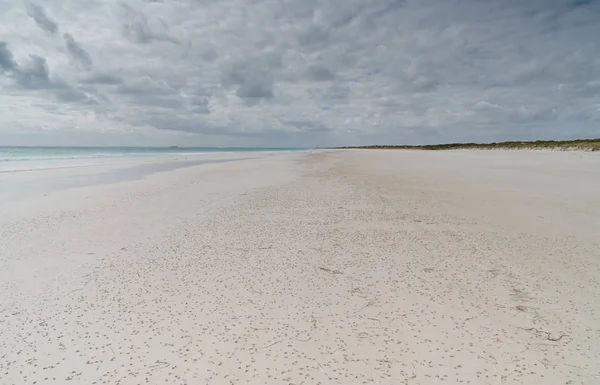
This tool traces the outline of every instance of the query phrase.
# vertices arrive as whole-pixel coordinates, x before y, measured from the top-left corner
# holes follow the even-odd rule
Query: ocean
[[[63,189],[113,183],[143,178],[153,173],[173,170],[179,168],[208,164],[261,158],[289,152],[307,150],[295,148],[194,148],[172,147],[168,148],[144,147],[0,147],[0,203],[12,202],[36,195],[41,195]]]
[[[212,147],[206,148],[170,147],[0,147],[0,162],[27,161],[59,160],[74,159],[89,159],[119,157],[139,157],[143,156],[178,155],[208,154],[213,153],[242,153],[273,152],[307,150],[306,149],[294,148],[216,148]]]

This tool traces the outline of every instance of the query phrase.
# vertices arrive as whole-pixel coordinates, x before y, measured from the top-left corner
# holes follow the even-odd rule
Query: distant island
[[[536,141],[514,141],[487,143],[457,143],[430,145],[377,145],[357,146],[337,147],[337,149],[396,149],[419,150],[445,150],[468,149],[480,149],[484,150],[503,149],[508,149],[561,150],[600,151],[600,138],[596,139],[584,139],[565,141],[552,141],[554,140],[544,141],[540,140]]]

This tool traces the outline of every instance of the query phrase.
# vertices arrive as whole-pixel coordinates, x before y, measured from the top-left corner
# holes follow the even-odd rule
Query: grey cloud
[[[147,24],[136,22],[137,23],[127,24],[123,26],[123,35],[128,38],[130,38],[134,41],[138,43],[144,44],[148,43],[153,40],[153,35],[147,26]]]
[[[329,88],[325,94],[326,98],[337,101],[343,100],[347,100],[349,98],[350,94],[350,90],[348,87],[336,85],[334,85],[330,87]]]
[[[347,104],[351,96],[350,88],[344,85],[335,84],[327,87],[317,87],[309,89],[308,92],[312,99],[317,100],[322,106],[322,108],[326,110],[335,105],[342,104]]]
[[[16,84],[26,91],[37,91],[44,92],[64,102],[84,102],[89,104],[93,102],[86,93],[70,86],[60,78],[56,79],[51,78],[49,68],[46,59],[37,55],[29,55],[29,62],[22,66],[18,65],[13,58],[12,52],[8,48],[6,43],[0,41],[0,67],[6,72],[10,73]]]
[[[285,55],[286,48],[282,46],[274,48],[275,49],[263,52],[262,55],[263,60],[267,63],[268,68],[272,71],[278,70],[282,68],[283,63],[282,61],[284,53]]]
[[[319,65],[311,65],[307,70],[305,74],[308,79],[315,81],[330,81],[335,79],[335,75],[331,71],[329,68]]]
[[[27,4],[27,12],[30,17],[33,18],[37,25],[44,30],[52,34],[56,34],[58,31],[58,25],[51,19],[47,15],[44,9],[40,6],[36,4]]]
[[[174,43],[178,43],[178,40],[166,34],[152,31],[145,20],[143,21],[136,21],[125,25],[123,31],[125,37],[129,38],[133,41],[140,44],[148,44],[155,40],[158,41],[162,41]]]
[[[125,10],[127,21],[123,27],[123,36],[139,44],[149,44],[155,41],[162,41],[176,44],[180,43],[177,39],[171,36],[166,31],[159,31],[155,28],[151,27],[147,18],[144,14],[135,10],[124,3],[122,3],[123,9]],[[164,20],[158,18],[160,24],[163,29],[167,29],[168,26]]]
[[[63,37],[66,46],[72,58],[82,65],[86,68],[90,68],[93,63],[92,59],[87,51],[75,40],[71,34],[65,33]]]
[[[246,82],[238,89],[236,93],[239,97],[244,98],[273,98],[273,92],[272,85],[267,81],[251,80]]]
[[[133,103],[140,105],[150,106],[159,108],[164,109],[181,109],[184,105],[184,101],[180,98],[176,96],[172,95],[171,96],[148,94],[137,94],[132,100]]]
[[[76,89],[70,88],[63,88],[65,89],[60,89],[56,91],[56,95],[59,100],[66,102],[77,102],[84,101],[87,103],[91,103],[93,104],[91,99],[87,96],[85,92]]]
[[[223,85],[228,86],[235,85],[239,86],[236,92],[237,97],[247,99],[251,103],[263,98],[271,98],[274,96],[273,89],[274,84],[270,68],[268,63],[259,59],[236,62],[226,67],[222,72],[221,77],[221,81]]]
[[[296,1],[287,3],[281,2],[273,4],[277,7],[274,11],[277,18],[281,18],[293,21],[300,20],[310,20],[314,17],[315,5],[316,2],[311,0],[304,1]]]
[[[412,90],[416,92],[426,92],[433,91],[439,84],[437,80],[423,76],[419,76],[411,81],[412,86]]]
[[[171,131],[177,131],[214,136],[220,137],[225,136],[238,137],[244,139],[244,142],[249,139],[256,139],[263,140],[268,139],[276,135],[281,135],[282,133],[275,130],[267,129],[261,131],[251,130],[245,130],[242,126],[241,122],[232,123],[225,125],[214,124],[204,120],[206,118],[199,114],[182,117],[173,117],[157,116],[149,117],[143,120],[144,123],[156,128]],[[282,137],[286,137],[285,133]]]
[[[536,127],[531,135],[545,132],[543,127],[553,124],[553,133],[560,133],[560,125],[570,132],[585,132],[599,136],[600,112],[596,101],[600,86],[600,54],[594,37],[600,35],[600,2],[594,1],[541,0],[519,1],[433,0],[426,2],[395,0],[346,0],[267,1],[245,0],[123,1],[121,8],[94,1],[76,7],[73,2],[59,2],[66,14],[78,14],[76,18],[60,20],[60,27],[50,16],[60,14],[48,5],[28,9],[32,20],[50,34],[71,31],[59,41],[46,38],[32,21],[16,29],[12,18],[23,6],[9,0],[8,11],[0,13],[0,36],[11,45],[0,44],[0,74],[11,87],[11,96],[6,97],[10,108],[12,97],[45,99],[47,105],[68,106],[74,114],[85,114],[88,109],[105,112],[102,116],[131,133],[151,127],[174,132],[237,136],[242,144],[246,139],[279,144],[300,137],[308,141],[329,138],[333,141],[379,139],[434,141],[470,137],[492,140],[501,133],[504,137],[519,136],[521,131]],[[39,122],[47,118],[47,112],[33,106],[31,115]],[[64,60],[65,47],[77,67]]]
[[[330,12],[326,17],[328,18],[330,23],[330,27],[335,29],[339,29],[349,25],[362,15],[365,11],[369,9],[369,5],[368,5],[363,2],[350,2],[351,6],[341,7],[336,6],[325,8]]]
[[[577,91],[573,93],[580,96],[591,97],[597,97],[600,93],[600,77],[598,77],[597,80],[586,82],[584,84],[577,87]]]
[[[122,85],[118,87],[117,92],[125,94],[139,94],[146,95],[144,94],[163,95],[169,95],[173,94],[177,92],[174,88],[167,83],[161,80],[157,81],[147,76],[137,78],[133,79]]]
[[[277,54],[265,54],[267,55],[248,58],[243,58],[236,60],[231,63],[224,65],[221,71],[221,82],[225,85],[240,85],[263,78],[264,81],[271,81],[277,67],[281,65],[281,63],[277,58]]]
[[[218,55],[217,51],[213,48],[208,48],[201,53],[201,57],[206,61],[209,62],[213,62],[217,59]]]
[[[14,60],[12,52],[8,48],[7,42],[0,42],[0,68],[7,72],[13,72],[18,70],[18,65]]]
[[[55,88],[57,85],[50,80],[50,74],[46,59],[36,55],[30,55],[31,62],[28,66],[21,68],[18,74],[18,83],[25,88],[34,89]]]
[[[194,97],[190,97],[189,100],[192,105],[205,106],[209,104],[209,98],[206,96],[192,96]]]
[[[83,79],[82,83],[88,84],[111,85],[116,85],[121,84],[125,81],[123,79],[114,75],[105,73],[97,73],[84,79]]]
[[[222,84],[226,86],[234,84],[243,84],[246,80],[247,77],[251,76],[250,71],[246,63],[241,62],[239,63],[235,63],[222,69],[221,78]]]
[[[432,65],[428,63],[425,58],[410,58],[404,62],[401,60],[391,61],[386,63],[383,71],[385,75],[389,76],[393,79],[392,83],[396,85],[400,90],[414,92],[429,92],[434,90],[439,85],[440,81],[436,79],[436,75]]]
[[[210,108],[207,106],[195,106],[189,109],[190,114],[191,113],[200,114],[210,114]]]
[[[317,49],[322,48],[326,46],[329,39],[329,33],[326,29],[319,25],[310,25],[298,38],[298,43],[302,46],[309,49]]]
[[[300,130],[305,132],[322,133],[331,131],[330,128],[317,121],[309,120],[283,120],[282,123],[286,125],[292,126]]]
[[[147,76],[142,77],[130,80],[122,84],[116,88],[116,92],[121,96],[126,97],[129,103],[133,103],[137,105],[174,110],[183,110],[187,104],[187,97],[181,95],[176,87],[164,81],[157,81]]]
[[[52,88],[54,86],[51,81],[48,67],[45,58],[35,55],[30,55],[30,63],[27,65],[22,67],[14,60],[13,55],[7,44],[3,42],[0,42],[0,67],[6,72],[12,75],[16,80],[18,84],[25,88],[31,89]]]
[[[100,102],[110,103],[110,99],[102,92],[98,88],[93,85],[78,85],[77,89],[85,94],[87,98],[95,104],[100,104]]]
[[[186,99],[190,105],[189,110],[194,113],[206,114],[210,113],[209,98],[206,96],[193,96]]]
[[[211,111],[210,110],[209,106],[194,106],[187,110],[191,113],[200,114],[210,114]]]
[[[207,122],[204,115],[200,114],[192,114],[184,116],[167,116],[164,114],[149,114],[143,117],[137,117],[138,123],[144,125],[148,125],[162,130],[173,131],[178,131],[190,133],[195,133],[207,135],[223,136],[230,135],[239,135],[240,132],[225,126],[220,125]]]

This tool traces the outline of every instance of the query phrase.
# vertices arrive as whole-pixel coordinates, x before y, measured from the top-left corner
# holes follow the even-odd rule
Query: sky
[[[49,0],[29,2],[6,0],[0,2],[0,145],[281,146],[320,146],[373,144],[417,144],[600,137],[600,0],[221,0]]]

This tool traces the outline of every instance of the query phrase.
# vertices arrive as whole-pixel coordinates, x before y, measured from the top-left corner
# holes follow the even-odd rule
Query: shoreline
[[[4,169],[0,168],[0,184],[6,186],[0,193],[0,204],[11,202],[33,196],[44,195],[66,189],[117,183],[146,178],[152,174],[171,171],[176,169],[220,163],[257,159],[286,155],[286,153],[260,152],[238,153],[210,153],[144,156],[140,157],[123,156],[107,158],[84,158],[66,159],[13,161],[4,163]]]

